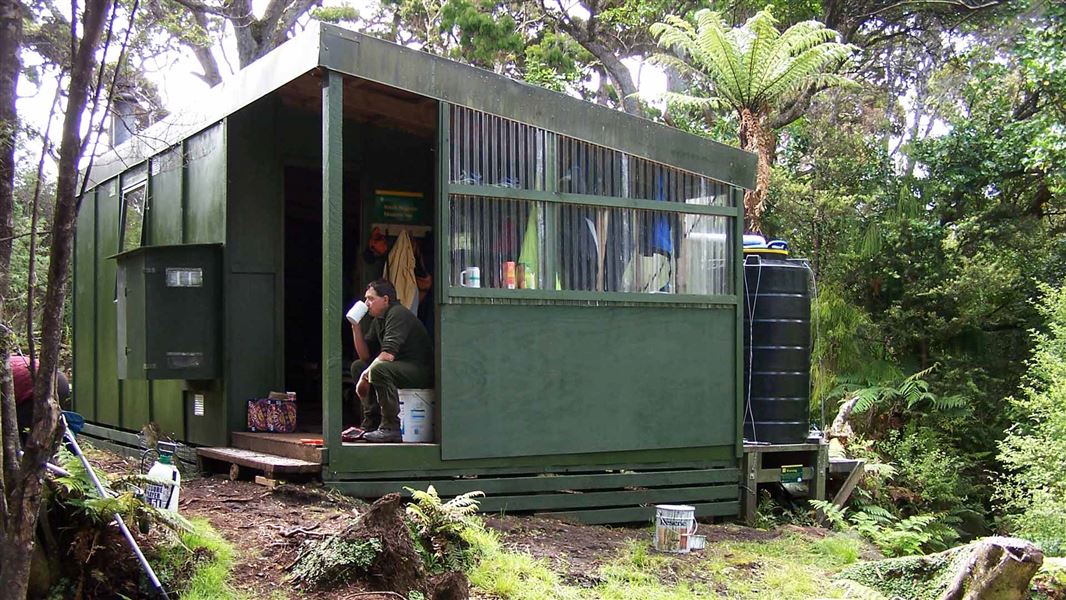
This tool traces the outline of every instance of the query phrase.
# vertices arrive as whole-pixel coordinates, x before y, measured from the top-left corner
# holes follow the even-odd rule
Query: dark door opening
[[[284,331],[285,391],[295,392],[297,396],[297,430],[303,432],[321,432],[323,402],[321,395],[322,359],[322,189],[321,172],[312,169],[289,166],[285,170],[285,212]],[[344,188],[344,231],[345,247],[343,273],[351,274],[354,258],[348,248],[356,245],[359,238],[359,207],[356,181],[346,176]],[[338,328],[342,328],[342,347],[351,346],[350,335],[344,323],[337,323]],[[345,420],[350,420],[349,413],[355,409],[345,401]]]

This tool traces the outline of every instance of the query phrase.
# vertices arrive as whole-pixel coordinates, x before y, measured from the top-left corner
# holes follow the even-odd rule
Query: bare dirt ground
[[[188,518],[204,518],[236,548],[237,556],[231,584],[237,589],[265,599],[279,591],[293,599],[308,598],[335,600],[354,598],[373,600],[397,597],[367,591],[357,585],[332,590],[303,590],[295,588],[287,580],[288,569],[296,559],[304,542],[342,531],[368,508],[368,504],[343,496],[317,483],[286,484],[272,490],[251,481],[232,481],[226,476],[217,474],[182,482],[179,513]],[[596,585],[598,569],[634,540],[651,540],[650,527],[612,527],[580,525],[541,517],[502,516],[485,516],[486,525],[498,532],[507,547],[544,559],[570,584],[590,587]],[[780,535],[779,531],[770,532],[729,525],[700,524],[700,533],[706,535],[708,543],[725,540],[756,541],[771,539]],[[93,465],[113,474],[135,472],[138,463],[109,453],[93,452]],[[686,562],[701,560],[698,554],[675,556],[676,566],[682,570]],[[665,583],[669,583],[669,573],[664,573]]]

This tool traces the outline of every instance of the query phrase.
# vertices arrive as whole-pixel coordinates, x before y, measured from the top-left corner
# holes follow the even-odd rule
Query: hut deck
[[[321,439],[321,434],[305,433],[274,433],[252,432],[232,432],[231,437],[234,448],[306,461],[320,466],[323,462],[323,446],[305,443],[309,439]]]
[[[201,458],[229,464],[233,466],[244,467],[261,471],[269,477],[281,475],[318,475],[321,471],[321,464],[319,463],[232,447],[215,447],[213,448],[200,448],[196,451]],[[231,469],[231,476],[235,476],[239,469]]]

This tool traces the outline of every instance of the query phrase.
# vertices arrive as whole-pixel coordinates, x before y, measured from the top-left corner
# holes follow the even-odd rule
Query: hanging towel
[[[418,291],[414,273],[415,258],[410,238],[406,230],[402,230],[388,256],[385,271],[385,276],[396,288],[399,302],[409,309],[413,307]]]

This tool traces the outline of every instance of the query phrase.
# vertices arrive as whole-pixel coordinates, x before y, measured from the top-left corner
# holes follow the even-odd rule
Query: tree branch
[[[1002,4],[1004,0],[992,0],[983,4],[975,5],[971,5],[963,0],[908,0],[890,5],[866,14],[859,16],[857,20],[864,21],[870,18],[903,6],[941,5],[973,11],[977,11],[998,6]]]

